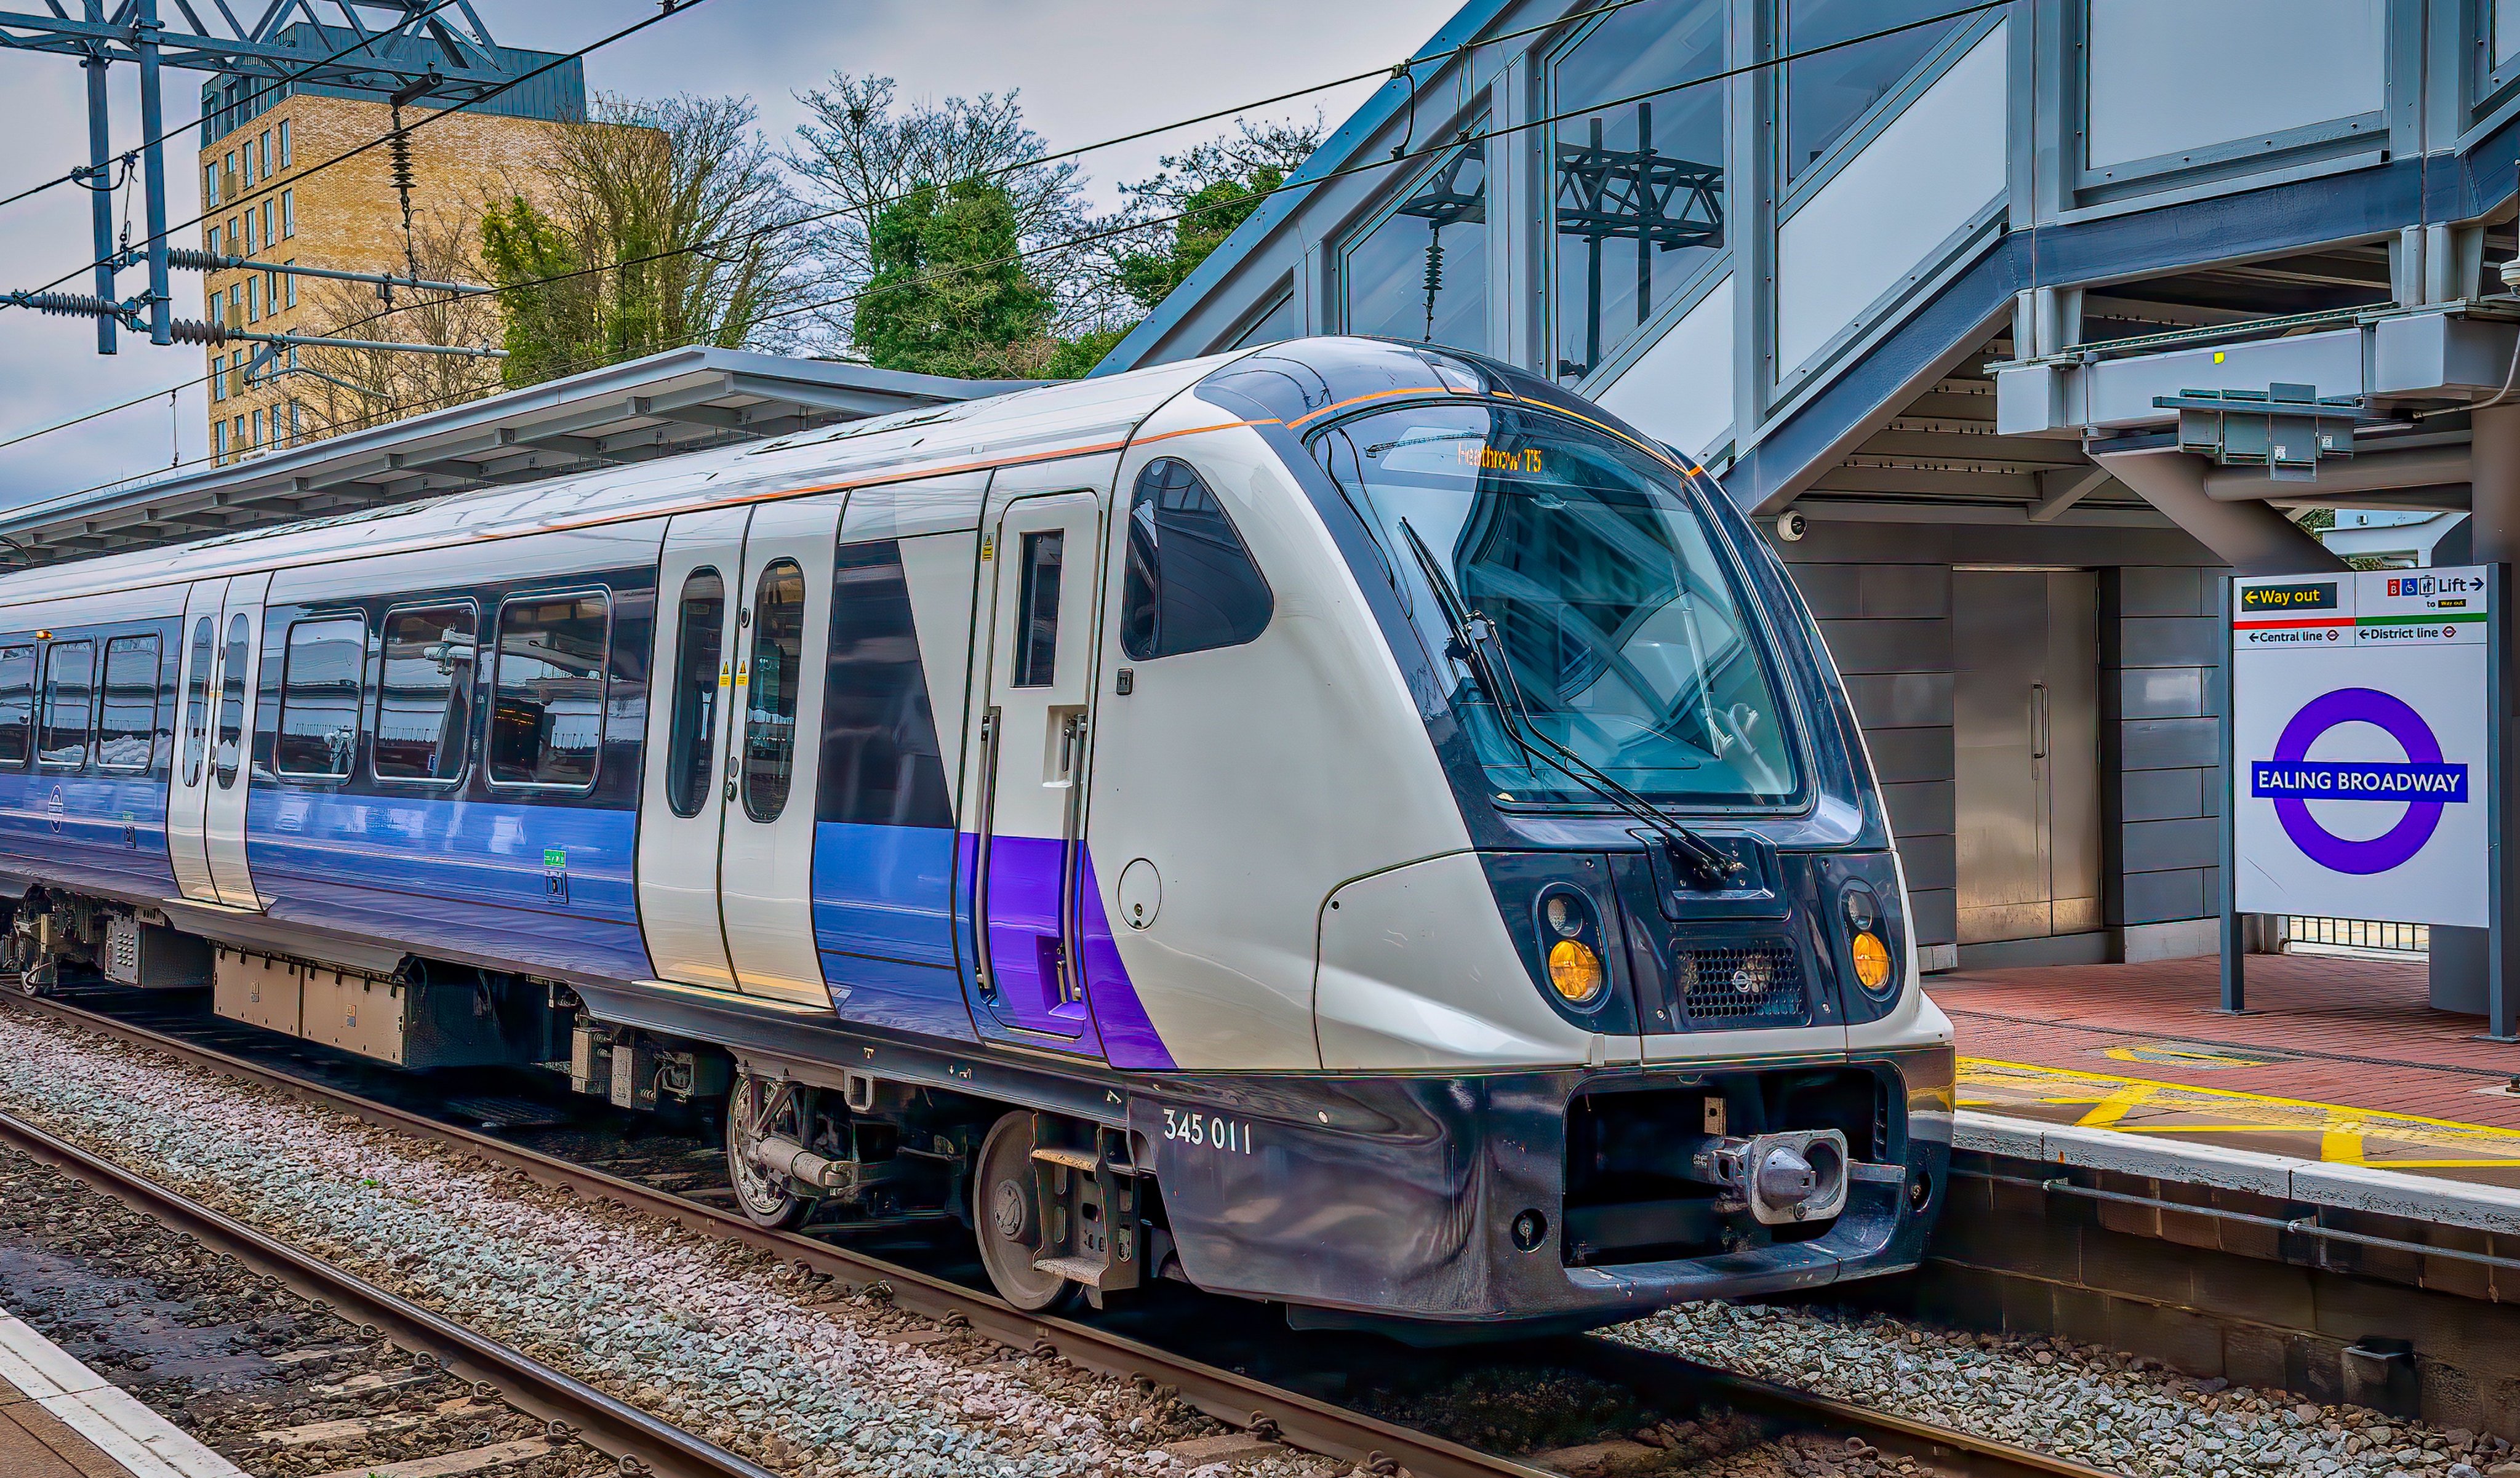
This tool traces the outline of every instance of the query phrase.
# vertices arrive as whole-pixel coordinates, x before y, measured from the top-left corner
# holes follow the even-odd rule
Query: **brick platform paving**
[[[1927,992],[1953,1017],[1961,1054],[2034,1062],[2086,1072],[2123,1073],[2212,1088],[2520,1130],[2520,1097],[2503,1091],[2520,1071],[2520,1047],[2472,1040],[2484,1018],[2434,1011],[2427,1004],[2424,964],[2320,956],[2250,957],[2247,1016],[2218,1014],[2218,962],[2210,958],[2150,963],[1960,971],[1928,977]],[[2250,1053],[2281,1054],[2263,1066],[2245,1063]],[[2192,1061],[2181,1061],[2180,1048],[2202,1049]],[[2131,1044],[2174,1050],[2127,1053]]]

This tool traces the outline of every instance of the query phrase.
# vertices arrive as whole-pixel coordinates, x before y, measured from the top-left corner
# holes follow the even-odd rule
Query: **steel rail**
[[[991,1295],[811,1237],[759,1228],[741,1216],[571,1163],[55,999],[11,994],[0,1001],[285,1093],[292,1097],[526,1174],[538,1183],[770,1253],[798,1271],[827,1275],[843,1293],[863,1293],[950,1326],[966,1326],[1005,1344],[1100,1373],[1171,1388],[1181,1400],[1229,1426],[1358,1465],[1370,1473],[1434,1478],[1558,1478],[1552,1471],[1408,1429],[1083,1323],[1017,1311]],[[1792,1424],[1862,1437],[1873,1446],[1967,1478],[2115,1478],[2095,1467],[1718,1369],[1656,1349],[1586,1335],[1548,1342],[1547,1354],[1645,1394],[1682,1389]]]
[[[455,1378],[498,1389],[520,1409],[546,1421],[546,1435],[555,1445],[579,1439],[616,1460],[624,1473],[653,1472],[667,1478],[779,1478],[767,1469],[635,1409],[525,1355],[422,1307],[6,1112],[0,1112],[0,1141],[40,1162],[52,1165],[264,1276],[278,1278],[293,1290],[362,1327],[380,1330]]]

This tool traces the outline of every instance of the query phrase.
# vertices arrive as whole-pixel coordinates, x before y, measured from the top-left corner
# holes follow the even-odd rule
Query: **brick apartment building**
[[[270,263],[401,274],[408,269],[403,208],[394,181],[395,151],[382,145],[340,158],[391,131],[392,107],[380,95],[330,86],[271,85],[257,78],[229,76],[204,86],[202,152],[204,250]],[[485,201],[519,189],[532,198],[559,125],[587,115],[582,65],[572,58],[482,103],[435,118],[426,105],[403,108],[404,125],[430,119],[407,136],[416,235],[478,214]],[[287,353],[263,375],[248,375],[257,344],[208,353],[210,448],[219,465],[319,434],[297,376],[268,374],[295,363]],[[321,333],[317,300],[341,301],[343,287],[277,272],[235,269],[205,276],[205,318],[258,333]],[[300,23],[287,37],[300,49],[321,56],[347,44],[348,33]],[[551,54],[501,48],[495,54],[520,75],[562,60]],[[392,337],[392,333],[370,328],[362,336]]]

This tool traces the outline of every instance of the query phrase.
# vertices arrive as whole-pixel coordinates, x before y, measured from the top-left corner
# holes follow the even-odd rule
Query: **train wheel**
[[[996,1290],[1009,1304],[1027,1312],[1055,1312],[1076,1301],[1081,1285],[1057,1274],[1036,1271],[1033,1264],[1042,1240],[1042,1215],[1032,1155],[1036,1141],[1034,1114],[1012,1111],[999,1119],[984,1141],[972,1186],[974,1227],[984,1266]]]
[[[729,1175],[740,1208],[748,1219],[764,1229],[790,1230],[803,1223],[815,1203],[795,1193],[788,1179],[756,1163],[751,1151],[761,1139],[776,1132],[803,1142],[802,1109],[795,1088],[741,1073],[734,1084],[725,1115],[725,1142]]]

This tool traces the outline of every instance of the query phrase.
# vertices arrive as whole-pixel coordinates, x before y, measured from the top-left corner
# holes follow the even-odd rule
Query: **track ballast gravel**
[[[1224,1430],[1175,1398],[1004,1347],[968,1331],[943,1330],[861,1296],[840,1300],[767,1254],[543,1187],[519,1174],[63,1023],[15,1012],[0,1014],[0,1107],[341,1267],[769,1467],[813,1478],[872,1473],[966,1478],[1054,1478],[1101,1472],[1288,1475],[1329,1471],[1330,1463],[1285,1450],[1189,1466]]]

